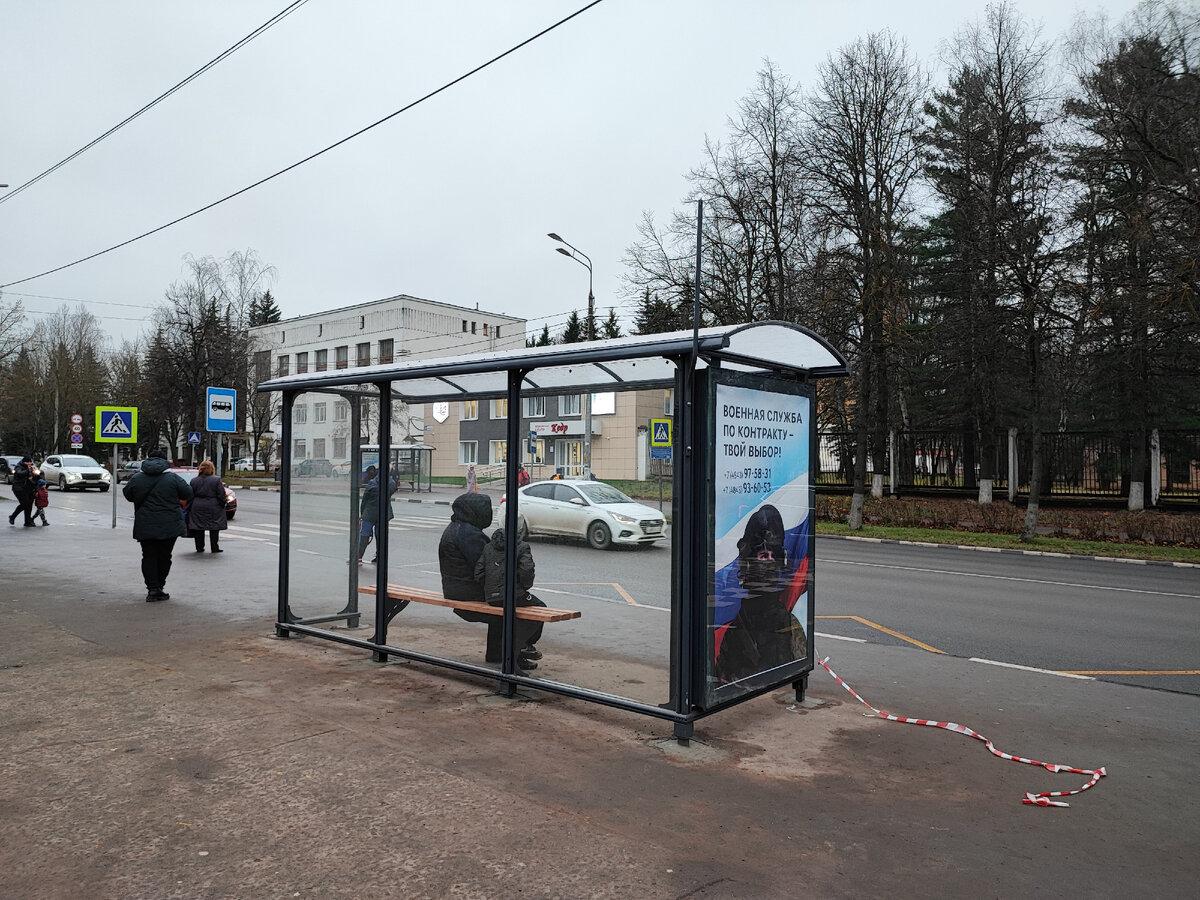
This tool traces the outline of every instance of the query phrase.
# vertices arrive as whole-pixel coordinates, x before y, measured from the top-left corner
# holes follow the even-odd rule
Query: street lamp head
[[[571,257],[572,254],[568,251],[562,248],[556,248],[556,251],[566,256]]]
[[[566,243],[558,234],[554,233],[548,233],[547,236],[552,239],[562,243]]]

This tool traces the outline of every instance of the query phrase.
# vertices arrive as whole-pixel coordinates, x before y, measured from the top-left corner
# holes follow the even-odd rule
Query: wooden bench
[[[437,592],[388,583],[387,591],[386,621],[390,622],[410,601],[497,616],[502,616],[504,612],[503,606],[496,606],[480,601],[459,601],[447,599]],[[515,610],[517,618],[546,623],[564,621],[581,617],[580,611],[542,607],[518,606]],[[358,592],[374,596],[376,591],[375,584],[358,587]]]

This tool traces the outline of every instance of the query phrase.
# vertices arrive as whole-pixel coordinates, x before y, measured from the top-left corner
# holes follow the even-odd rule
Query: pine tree
[[[560,339],[560,343],[567,344],[581,342],[585,341],[585,325],[583,319],[580,315],[577,310],[572,310],[568,318],[562,335]]]
[[[251,327],[275,323],[281,320],[282,314],[271,293],[268,289],[252,303],[248,322]]]
[[[600,337],[605,339],[618,338],[622,336],[620,325],[615,314],[615,308],[610,308],[610,312],[608,317],[600,327]]]

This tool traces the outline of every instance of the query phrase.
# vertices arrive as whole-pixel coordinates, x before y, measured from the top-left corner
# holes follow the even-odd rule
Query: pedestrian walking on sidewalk
[[[187,510],[188,529],[194,539],[196,552],[203,553],[205,548],[205,531],[209,536],[209,545],[212,553],[224,552],[219,546],[219,533],[227,528],[226,501],[226,488],[220,477],[215,474],[214,463],[204,459],[198,466],[198,475],[192,479],[190,485],[193,495]]]
[[[19,514],[24,513],[24,527],[35,527],[32,510],[36,491],[36,483],[40,477],[40,472],[34,464],[31,457],[27,453],[13,470],[12,481],[12,490],[19,506],[9,517],[9,525],[15,525],[15,520]]]
[[[477,475],[473,464],[468,466],[468,469],[465,478],[465,488],[468,493],[475,493],[478,491],[477,484]]]
[[[360,527],[357,554],[359,566],[363,563],[363,558],[373,536],[378,539],[378,511],[380,480],[379,472],[366,484],[360,504]],[[389,522],[394,516],[391,497],[396,491],[398,486],[394,478],[389,477],[387,510]],[[370,562],[375,565],[378,560],[378,549],[376,555]]]
[[[123,491],[124,497],[135,505],[133,538],[139,542],[142,553],[141,570],[147,589],[147,602],[165,601],[170,595],[163,590],[171,567],[173,547],[177,539],[186,533],[185,516],[181,505],[192,498],[192,489],[184,479],[169,470],[169,463],[163,450],[155,450],[132,477],[126,482]]]

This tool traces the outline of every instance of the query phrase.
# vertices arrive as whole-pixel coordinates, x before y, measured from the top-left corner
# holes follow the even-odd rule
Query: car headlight
[[[67,472],[66,475],[68,481],[76,481],[80,479],[80,474],[76,472]]]
[[[104,472],[101,477],[103,481],[107,483],[111,481],[111,474],[107,472]]]
[[[636,524],[638,520],[634,517],[629,516],[617,513],[609,513],[613,519],[621,524],[630,525]]]

